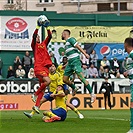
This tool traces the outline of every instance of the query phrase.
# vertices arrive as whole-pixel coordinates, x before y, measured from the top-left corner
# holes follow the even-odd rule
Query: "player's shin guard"
[[[35,95],[37,95],[38,96],[41,91],[42,93],[43,89],[44,91],[46,87],[45,83],[42,83],[40,87],[38,89],[36,93],[35,91]]]
[[[35,106],[39,107],[40,106],[40,102],[44,94],[44,92],[40,92],[38,95],[37,100]]]
[[[129,129],[133,130],[133,108],[130,108],[131,116],[130,122],[130,126],[131,128]]]

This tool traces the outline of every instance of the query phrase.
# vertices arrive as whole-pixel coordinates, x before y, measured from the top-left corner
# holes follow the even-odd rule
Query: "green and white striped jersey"
[[[129,75],[129,79],[132,79],[133,81],[133,49],[130,53],[126,62],[126,67],[128,75]],[[133,82],[132,81],[132,83],[133,83]]]
[[[71,37],[66,40],[65,49],[66,50],[65,53],[68,59],[69,62],[71,59],[75,59],[79,57],[79,53],[77,48],[75,48],[76,44],[78,43],[75,38]]]

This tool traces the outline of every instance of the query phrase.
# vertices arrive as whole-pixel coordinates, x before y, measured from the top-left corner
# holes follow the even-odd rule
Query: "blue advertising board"
[[[119,44],[121,43],[117,44],[119,43],[98,43],[94,45],[94,49],[96,52],[98,56],[98,59],[103,59],[104,56],[108,57],[106,58],[110,60],[115,57],[119,60],[122,60],[127,56],[129,55],[125,52],[124,45],[123,43]]]

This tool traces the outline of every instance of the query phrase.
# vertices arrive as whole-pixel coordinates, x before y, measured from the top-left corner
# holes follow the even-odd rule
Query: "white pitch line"
[[[113,118],[109,118],[97,117],[86,117],[84,118],[92,119],[96,119],[107,120],[120,121],[131,121],[129,119],[125,119]],[[67,117],[70,118],[78,118],[76,117]]]

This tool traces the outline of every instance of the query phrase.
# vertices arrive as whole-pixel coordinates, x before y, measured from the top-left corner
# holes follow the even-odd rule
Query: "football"
[[[42,26],[47,27],[50,23],[50,22],[46,16],[45,15],[41,15],[39,16],[37,21],[39,26]]]
[[[102,91],[102,93],[105,93],[106,91],[107,90],[103,88]]]

